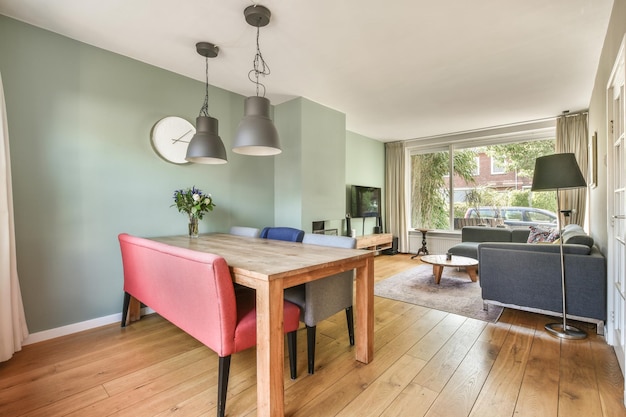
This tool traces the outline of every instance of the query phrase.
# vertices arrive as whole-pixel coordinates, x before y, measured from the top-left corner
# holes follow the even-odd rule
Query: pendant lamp
[[[270,22],[271,12],[266,7],[258,5],[247,6],[243,13],[248,24],[257,28],[256,46],[257,50],[253,63],[253,69],[249,72],[248,77],[256,86],[256,96],[247,97],[244,104],[244,116],[238,126],[233,145],[232,151],[239,154],[261,156],[274,155],[282,153],[277,129],[270,117],[270,101],[265,96],[265,86],[259,80],[259,75],[269,75],[271,71],[262,56],[259,45],[260,28],[265,26]],[[258,94],[261,87],[263,91],[262,97]]]
[[[208,58],[212,58],[217,56],[219,52],[219,48],[211,43],[205,42],[200,42],[196,44],[196,49],[199,54],[205,57],[205,73],[206,77],[205,90],[205,99],[199,115],[196,119],[196,133],[192,138],[188,146],[185,160],[192,162],[204,164],[222,164],[227,163],[227,157],[224,145],[218,133],[218,120],[208,115]]]

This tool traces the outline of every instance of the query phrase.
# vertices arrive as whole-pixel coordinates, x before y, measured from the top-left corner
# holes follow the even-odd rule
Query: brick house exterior
[[[492,162],[490,157],[484,153],[478,154],[478,175],[475,175],[476,184],[469,184],[461,178],[455,175],[454,180],[454,188],[459,191],[473,188],[479,185],[502,191],[507,190],[516,189],[520,190],[531,187],[532,182],[532,178],[517,176],[515,172],[492,173]]]

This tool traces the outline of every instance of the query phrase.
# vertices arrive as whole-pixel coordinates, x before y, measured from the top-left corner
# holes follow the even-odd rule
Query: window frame
[[[405,169],[405,195],[407,219],[410,227],[414,227],[410,221],[412,209],[411,204],[412,180],[411,175],[412,167],[410,158],[414,155],[446,151],[452,156],[455,150],[459,150],[499,144],[508,144],[520,142],[538,141],[556,138],[556,118],[540,120],[492,128],[415,139],[406,141],[405,146],[405,154],[407,162]],[[448,175],[449,200],[448,204],[450,208],[454,207],[454,188],[453,180],[454,176],[449,174],[454,170],[454,158],[450,156]],[[454,230],[454,210],[450,209],[449,214],[449,229],[441,229],[440,232],[459,232]]]
[[[490,170],[491,175],[502,175],[506,174],[506,170],[504,167],[500,167],[497,160],[493,158],[490,158]]]

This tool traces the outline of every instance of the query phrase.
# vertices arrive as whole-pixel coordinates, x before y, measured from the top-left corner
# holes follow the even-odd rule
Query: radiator
[[[448,249],[461,241],[459,237],[441,236],[427,237],[427,244],[429,253],[434,254],[443,254],[447,253]]]
[[[426,239],[427,243],[427,247],[429,254],[445,254],[448,250],[448,249],[456,244],[461,242],[461,238],[460,235],[454,234],[438,234],[428,233]],[[409,249],[410,253],[416,253],[422,246],[422,237],[420,232],[415,233],[410,233],[409,240]]]

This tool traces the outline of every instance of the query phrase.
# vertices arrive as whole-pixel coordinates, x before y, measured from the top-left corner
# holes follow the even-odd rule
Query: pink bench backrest
[[[233,283],[227,263],[222,257],[213,254],[203,253],[177,247],[121,233],[118,237],[120,242],[124,272],[124,290],[154,310],[162,316],[216,352],[219,356],[226,356],[234,353],[234,336],[237,319],[237,309]]]

